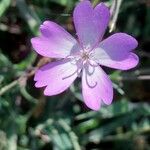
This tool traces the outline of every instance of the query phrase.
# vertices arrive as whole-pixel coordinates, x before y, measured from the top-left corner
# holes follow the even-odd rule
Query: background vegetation
[[[102,1],[110,7],[113,14],[110,26],[105,36],[110,35],[109,31],[116,32],[125,32],[136,37],[139,42],[139,46],[136,52],[140,58],[140,63],[135,69],[123,72],[104,68],[113,81],[115,94],[113,104],[110,106],[102,107],[99,112],[94,112],[85,107],[82,101],[80,85],[78,81],[67,91],[60,95],[52,97],[44,97],[42,89],[36,89],[34,86],[33,76],[36,69],[40,66],[50,61],[50,59],[40,57],[32,50],[30,41],[31,37],[38,35],[38,28],[42,21],[49,19],[56,22],[64,27],[70,32],[75,35],[74,28],[72,22],[72,13],[73,9],[79,0],[0,0],[0,150],[81,150],[79,149],[88,150],[150,150],[150,108],[149,104],[150,96],[150,24],[150,0],[115,0],[117,1],[108,0]],[[99,0],[93,0],[93,6],[101,1]]]

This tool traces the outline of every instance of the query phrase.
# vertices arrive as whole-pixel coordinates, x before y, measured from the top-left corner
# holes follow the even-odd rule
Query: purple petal
[[[137,66],[137,65],[139,61],[139,59],[137,55],[131,52],[127,58],[119,61],[117,61],[110,59],[107,60],[107,59],[102,60],[99,64],[102,65],[112,68],[118,69],[121,70],[126,70],[131,69]]]
[[[137,65],[139,60],[137,55],[133,54],[131,51],[136,48],[138,44],[136,40],[131,36],[124,33],[117,33],[102,41],[99,45],[99,47],[93,50],[93,60],[94,60],[101,65],[107,66],[113,68],[124,70],[130,69],[136,66]]]
[[[60,26],[53,22],[49,21],[45,21],[41,26],[40,28],[41,34],[41,36],[33,38],[31,40],[32,45],[36,52],[43,56],[54,58],[63,58],[69,55],[75,49],[77,49],[78,45],[75,39],[66,31]]]
[[[105,104],[110,105],[112,101],[113,97],[113,91],[112,84],[110,80],[103,70],[98,66],[96,67],[88,66],[83,70],[82,81],[82,91],[84,100],[86,105],[90,108],[94,110],[99,110],[102,102],[101,101],[102,99]]]
[[[86,48],[90,46],[91,47],[95,46],[95,44],[96,44],[101,40],[107,26],[109,21],[110,15],[109,9],[102,3],[101,3],[95,7],[95,9],[94,10],[92,6],[90,2],[91,1],[85,0],[84,1],[79,3],[75,9],[73,14],[74,22],[77,33],[79,40],[83,47],[87,47]]]
[[[71,63],[70,60],[60,60],[60,61],[48,63],[48,64],[42,67],[36,72],[34,80],[36,81],[35,87],[40,87],[47,86],[44,92],[45,95],[50,95],[48,96],[55,95],[61,93],[67,89],[77,77],[77,65]]]

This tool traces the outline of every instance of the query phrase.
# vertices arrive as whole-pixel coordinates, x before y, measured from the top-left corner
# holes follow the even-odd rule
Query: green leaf
[[[9,7],[11,3],[11,0],[1,0],[0,5],[0,18],[1,18]]]

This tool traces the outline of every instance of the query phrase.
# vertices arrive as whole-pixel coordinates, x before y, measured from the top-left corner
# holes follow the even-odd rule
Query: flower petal
[[[31,40],[32,45],[36,52],[43,56],[54,58],[63,58],[69,55],[70,55],[71,52],[77,49],[78,45],[76,40],[66,31],[60,26],[57,24],[53,22],[49,21],[45,21],[41,26],[40,28],[41,34],[41,36],[33,38]]]
[[[101,42],[97,48],[93,50],[93,57],[92,59],[94,60],[101,65],[102,65],[113,68],[118,69],[125,70],[130,69],[134,67],[138,64],[139,58],[138,60],[138,56],[131,52],[132,50],[136,48],[138,44],[136,40],[131,36],[124,33],[117,33],[113,35]]]
[[[121,70],[126,70],[131,69],[137,66],[137,65],[139,61],[139,59],[137,55],[131,52],[127,58],[119,61],[117,61],[110,59],[107,60],[107,59],[102,60],[99,64],[102,65],[112,68],[118,69]]]
[[[86,0],[83,0],[85,1],[79,3],[75,9],[73,14],[74,22],[78,37],[80,42],[82,46],[86,48],[90,47],[91,48],[101,40],[109,21],[110,15],[109,9],[102,3],[101,3],[98,5],[93,9],[92,5],[91,5],[90,1]]]
[[[129,52],[136,48],[138,44],[136,40],[136,39],[129,35],[125,33],[116,33],[104,40],[99,44],[98,49],[97,47],[94,51],[100,55],[102,56],[98,56],[104,58],[108,57],[114,60],[121,60],[125,58],[129,55]],[[101,53],[102,51],[103,55]]]
[[[45,95],[50,95],[48,96],[55,95],[61,93],[67,89],[77,77],[77,65],[71,63],[70,60],[60,60],[60,61],[48,63],[48,64],[42,67],[36,72],[34,80],[36,81],[35,87],[40,87],[47,86],[44,92]]]
[[[111,104],[113,97],[113,89],[112,84],[109,78],[101,68],[100,66],[94,66],[96,67],[88,66],[83,70],[82,81],[82,91],[84,100],[86,105],[90,108],[94,110],[99,110],[101,103],[102,103],[101,101],[102,99],[104,103],[108,105]]]

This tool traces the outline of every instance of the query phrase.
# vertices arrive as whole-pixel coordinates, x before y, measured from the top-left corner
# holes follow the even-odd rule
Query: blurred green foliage
[[[97,112],[91,111],[83,105],[80,84],[78,81],[66,92],[60,95],[52,97],[45,97],[40,89],[34,88],[33,76],[36,69],[39,65],[46,62],[48,58],[42,58],[36,55],[32,50],[30,43],[30,38],[38,34],[38,28],[41,22],[47,19],[54,21],[60,24],[70,32],[75,35],[74,28],[72,24],[72,11],[78,1],[76,0],[0,0],[0,150],[78,150],[82,149],[93,150],[121,150],[150,150],[150,108],[149,104],[150,96],[150,67],[149,69],[150,61],[150,0],[124,0],[121,5],[114,32],[126,32],[136,37],[139,42],[138,50],[136,51],[140,58],[140,63],[138,67],[131,71],[123,72],[111,70],[104,68],[109,74],[114,83],[115,95],[113,104],[110,106],[104,106]],[[113,0],[105,0],[104,2],[111,7]],[[101,0],[92,0],[94,5]],[[107,31],[106,36],[110,34]]]

